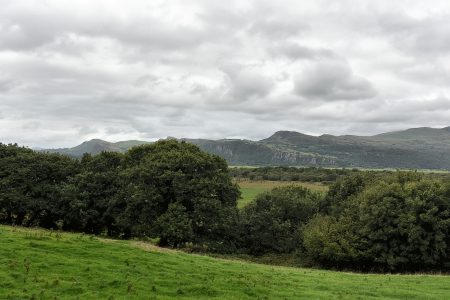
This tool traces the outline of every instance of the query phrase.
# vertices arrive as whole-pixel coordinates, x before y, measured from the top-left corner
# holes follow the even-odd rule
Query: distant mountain
[[[331,135],[313,136],[291,131],[280,131],[265,139],[257,141],[234,139],[211,140],[205,139],[189,139],[185,138],[181,140],[198,145],[202,150],[218,155],[226,159],[231,165],[279,165],[302,166],[343,167],[383,168],[450,169],[450,127],[440,129],[424,127],[380,134],[372,136],[357,136],[351,135],[335,136]],[[77,157],[87,152],[94,154],[104,151],[114,151],[123,152],[134,146],[149,143],[144,141],[128,141],[112,143],[101,140],[91,140],[72,148],[43,150],[50,152],[57,152]]]
[[[337,166],[336,158],[325,154],[321,154],[310,152],[303,152],[280,144],[270,143],[266,143],[262,141],[238,140],[230,140],[228,139],[220,140],[181,139],[199,146],[203,150],[210,153],[218,155],[224,158],[232,165],[270,165],[327,166]]]
[[[151,143],[149,142],[132,140],[128,141],[124,141],[113,143],[109,142],[99,139],[92,139],[72,148],[49,149],[41,150],[40,151],[48,152],[53,153],[59,153],[75,157],[81,157],[84,153],[97,154],[103,151],[114,152],[124,152],[133,147],[139,145]]]

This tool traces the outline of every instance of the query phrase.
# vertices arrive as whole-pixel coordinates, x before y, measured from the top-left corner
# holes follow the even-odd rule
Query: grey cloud
[[[435,87],[440,86],[444,87],[450,84],[450,69],[443,65],[426,62],[425,63],[408,66],[403,67],[405,68],[400,68],[397,72],[398,76],[406,80],[414,82],[418,84],[427,86],[433,84]]]
[[[262,75],[258,67],[246,66],[239,66],[236,65],[232,66],[226,66],[223,70],[227,76],[228,93],[234,101],[245,101],[254,98],[263,98],[269,94],[274,84],[272,79],[264,75]]]
[[[271,39],[284,39],[292,36],[296,36],[309,29],[309,26],[304,23],[296,17],[282,16],[276,17],[269,17],[261,18],[251,24],[249,28],[249,32],[253,34],[258,34]]]
[[[276,58],[283,56],[291,60],[303,59],[310,60],[325,58],[330,58],[338,56],[329,49],[318,48],[318,49],[301,45],[297,43],[291,42],[283,42],[281,43],[277,43],[268,49],[275,59]]]
[[[77,128],[79,134],[84,136],[97,133],[98,131],[99,130],[90,126],[84,125],[75,125],[75,128]],[[113,133],[115,132],[110,132]],[[117,133],[116,131],[115,133]]]
[[[202,27],[177,24],[175,20],[170,23],[159,17],[154,17],[150,14],[142,14],[138,12],[131,18],[122,18],[108,14],[101,5],[93,3],[91,11],[85,11],[81,16],[65,8],[58,6],[56,11],[49,10],[44,7],[37,6],[32,9],[21,6],[5,9],[0,14],[2,18],[0,22],[0,48],[15,50],[29,50],[43,46],[53,42],[62,36],[73,33],[83,36],[100,37],[105,37],[125,43],[147,48],[170,50],[176,50],[180,47],[195,47],[213,37],[212,33]]]
[[[42,33],[26,29],[22,25],[11,22],[2,22],[0,28],[0,48],[7,49],[15,50],[26,49],[34,48],[52,40],[53,36],[52,34],[46,34],[44,30]]]
[[[54,10],[46,5],[32,5],[24,1],[17,1],[15,4],[9,3],[9,5],[2,4],[2,9],[0,12],[0,49],[23,50],[29,50],[46,44],[51,42],[60,34],[65,31],[69,31],[76,28],[77,24],[80,26],[84,23],[79,18],[77,21],[75,15],[71,12],[57,8]]]
[[[327,1],[289,1],[282,5],[272,0],[244,1],[183,1],[171,0],[159,2],[138,0],[101,2],[96,0],[34,2],[17,0],[4,2],[0,11],[0,142],[18,142],[32,146],[72,146],[87,138],[122,139],[154,139],[166,136],[216,138],[234,137],[263,138],[280,129],[297,130],[307,133],[364,134],[416,126],[444,126],[450,118],[448,81],[450,61],[447,18],[450,6],[446,1],[437,0],[432,4],[416,1],[341,1],[332,5]]]
[[[412,54],[430,56],[438,54],[448,54],[450,49],[450,25],[448,21],[450,16],[450,12],[444,12],[437,16],[421,18],[415,18],[404,14],[390,14],[379,17],[379,25],[382,30],[391,37],[391,42],[400,50]]]
[[[371,83],[366,79],[355,75],[347,64],[335,61],[322,61],[315,64],[297,77],[295,81],[295,92],[299,95],[308,98],[330,101],[339,100],[359,100],[372,98],[376,96],[377,92]]]
[[[0,74],[0,92],[1,92],[5,93],[10,91],[16,87],[20,85],[20,82],[16,80],[9,78],[3,78]]]

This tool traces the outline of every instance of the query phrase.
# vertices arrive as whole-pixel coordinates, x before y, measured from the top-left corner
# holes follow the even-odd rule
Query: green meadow
[[[450,278],[446,276],[432,275],[372,275],[263,265],[234,260],[228,260],[164,249],[143,242],[110,240],[83,234],[63,233],[38,229],[27,229],[19,227],[0,226],[0,299],[168,299],[172,298],[187,299],[388,299],[448,299],[450,295]]]
[[[241,198],[238,202],[238,207],[241,208],[245,206],[254,200],[258,194],[268,191],[276,187],[291,185],[302,186],[310,189],[314,191],[322,192],[326,192],[328,190],[328,186],[320,183],[301,182],[295,181],[278,181],[260,180],[258,181],[245,180],[237,182],[240,188],[241,194]]]

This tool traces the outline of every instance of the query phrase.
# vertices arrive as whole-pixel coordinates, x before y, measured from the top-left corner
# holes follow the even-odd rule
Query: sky
[[[303,1],[261,0],[249,1],[189,0],[116,0],[56,0],[0,0],[0,142],[47,148],[74,146],[86,140],[97,138],[113,141],[136,139],[153,140],[166,137],[263,139],[280,130],[292,130],[314,135],[326,134],[347,134],[366,135],[421,126],[444,127],[450,124],[450,1],[388,1],[328,0]]]

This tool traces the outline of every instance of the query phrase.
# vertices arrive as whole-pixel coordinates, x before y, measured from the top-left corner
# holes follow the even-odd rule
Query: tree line
[[[173,140],[167,140],[135,147],[125,153],[104,152],[93,156],[87,154],[78,160],[57,154],[41,153],[13,145],[0,144],[0,222],[4,224],[49,228],[103,235],[120,238],[156,239],[161,246],[188,248],[197,251],[255,255],[274,254],[278,255],[295,254],[303,265],[352,270],[394,272],[450,269],[450,185],[444,180],[415,172],[377,172],[347,171],[336,179],[326,196],[298,186],[281,187],[260,195],[251,203],[239,211],[236,204],[240,196],[239,187],[233,182],[230,170],[222,158],[203,152],[193,145]]]
[[[269,166],[271,167],[260,167],[256,168],[250,167],[234,167],[230,169],[231,175],[238,180],[260,180],[283,181],[319,182],[326,184],[330,184],[336,181],[340,176],[347,175],[360,171],[357,169],[336,169],[316,167],[297,167],[281,166],[275,167]]]

